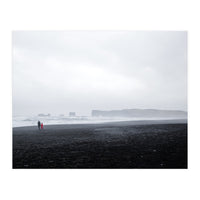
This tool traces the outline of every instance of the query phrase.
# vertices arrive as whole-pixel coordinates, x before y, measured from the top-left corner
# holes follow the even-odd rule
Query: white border
[[[200,176],[199,172],[200,166],[199,149],[200,137],[199,126],[200,100],[199,96],[200,64],[199,48],[200,44],[199,15],[199,7],[197,1],[173,0],[164,1],[158,0],[142,0],[138,1],[128,0],[103,0],[99,1],[95,0],[87,0],[83,1],[79,0],[68,1],[60,0],[55,1],[39,0],[20,0],[16,1],[8,0],[0,3],[0,20],[1,24],[0,39],[0,89],[1,93],[0,102],[0,121],[1,125],[0,138],[0,165],[1,173],[0,177],[1,199],[9,199],[20,200],[27,199],[31,200],[42,199],[100,199],[138,199],[168,200],[171,199],[200,199],[200,195],[198,191]],[[11,32],[14,30],[187,30],[189,38],[188,48],[189,62],[189,70],[188,74],[189,80],[189,110],[189,169],[185,170],[12,170],[12,152],[11,117],[12,113],[11,108]]]

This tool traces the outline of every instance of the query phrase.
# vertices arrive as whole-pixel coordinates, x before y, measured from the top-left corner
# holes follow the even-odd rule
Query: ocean
[[[66,116],[53,115],[49,116],[42,116],[34,115],[30,116],[30,115],[25,116],[21,115],[14,115],[12,121],[12,126],[14,127],[33,126],[37,126],[37,124],[38,120],[42,122],[43,122],[44,126],[47,125],[66,124],[92,124],[110,122],[129,121],[148,120],[155,120],[174,119],[172,118],[130,118],[110,117],[101,117],[81,116],[76,116],[72,117]]]

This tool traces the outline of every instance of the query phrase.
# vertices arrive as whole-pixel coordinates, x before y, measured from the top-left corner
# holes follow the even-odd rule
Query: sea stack
[[[74,112],[69,112],[69,116],[71,117],[75,117],[76,115],[76,113]]]

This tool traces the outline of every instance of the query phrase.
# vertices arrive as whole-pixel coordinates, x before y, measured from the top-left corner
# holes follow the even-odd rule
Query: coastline
[[[45,127],[56,126],[58,129],[60,125],[61,126],[65,126],[66,128],[70,126],[70,127],[81,126],[100,126],[108,124],[118,125],[121,126],[129,124],[136,125],[140,125],[157,124],[172,124],[187,123],[187,119],[163,119],[159,120],[149,119],[147,120],[132,120],[116,121],[106,122],[88,123],[76,123],[68,124],[64,123],[54,124],[44,124]],[[32,128],[37,126],[37,120],[35,126],[32,125],[22,126],[13,127],[13,129],[24,128]]]

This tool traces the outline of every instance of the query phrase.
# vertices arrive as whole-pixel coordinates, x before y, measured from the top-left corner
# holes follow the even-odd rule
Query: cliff
[[[175,110],[166,110],[148,109],[125,109],[121,110],[114,110],[106,111],[96,110],[92,110],[92,116],[95,117],[147,117],[151,118],[156,117],[163,117],[180,118],[187,118],[187,112],[183,111]]]

